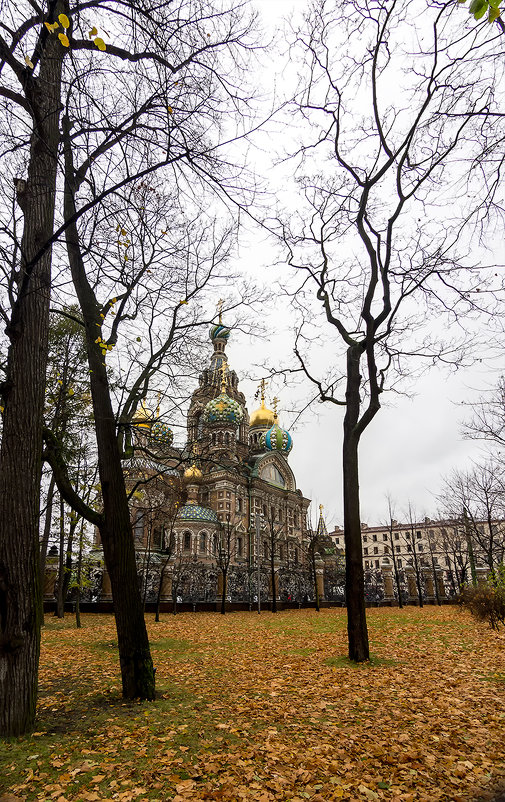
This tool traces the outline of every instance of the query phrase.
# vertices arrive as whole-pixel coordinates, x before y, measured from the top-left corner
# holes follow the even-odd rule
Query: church
[[[288,458],[294,444],[291,435],[279,422],[276,398],[269,409],[265,400],[265,381],[260,386],[260,406],[249,415],[245,397],[239,389],[237,373],[229,366],[226,350],[231,330],[224,325],[220,313],[218,322],[210,328],[211,355],[191,398],[187,418],[187,443],[181,448],[175,447],[171,428],[143,404],[132,419],[132,455],[125,463],[126,482],[131,495],[132,522],[139,572],[146,589],[146,598],[152,600],[161,574],[163,586],[161,596],[166,601],[173,595],[184,601],[210,601],[222,591],[223,565],[227,570],[227,596],[230,601],[245,601],[258,594],[258,580],[261,598],[272,598],[271,566],[275,567],[276,597],[287,600],[310,595],[312,585],[308,576],[307,553],[308,549],[307,510],[310,502],[297,487]],[[108,588],[102,587],[102,599],[108,596]]]

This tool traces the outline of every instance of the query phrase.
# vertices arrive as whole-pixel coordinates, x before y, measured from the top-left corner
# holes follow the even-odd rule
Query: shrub
[[[499,571],[495,578],[494,582],[476,588],[468,586],[463,589],[459,598],[459,603],[468,608],[473,615],[480,620],[486,620],[494,630],[498,630],[500,625],[505,626],[505,577],[503,569]]]

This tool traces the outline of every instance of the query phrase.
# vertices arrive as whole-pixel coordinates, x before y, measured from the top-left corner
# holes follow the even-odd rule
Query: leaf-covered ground
[[[372,661],[356,668],[347,662],[345,610],[267,612],[256,613],[164,615],[160,624],[148,619],[159,697],[155,703],[124,703],[121,698],[114,624],[110,616],[84,616],[82,630],[75,630],[72,615],[61,622],[46,616],[41,659],[39,718],[35,734],[0,745],[0,802],[39,800],[98,802],[102,800],[254,800],[260,802],[275,800],[326,802],[330,800],[464,801],[496,798],[505,784],[505,660],[504,639],[457,608],[397,609],[368,610]]]

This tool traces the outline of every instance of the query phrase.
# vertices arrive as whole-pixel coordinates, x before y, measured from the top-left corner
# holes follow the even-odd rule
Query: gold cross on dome
[[[276,396],[275,396],[272,401],[274,409],[274,414],[277,419],[278,412],[278,410],[277,408],[280,401]]]
[[[218,320],[219,324],[222,324],[222,309],[224,302],[223,298],[218,300],[217,305],[217,311],[219,316]]]
[[[324,507],[321,503],[319,506],[320,513],[322,516],[322,514]]]

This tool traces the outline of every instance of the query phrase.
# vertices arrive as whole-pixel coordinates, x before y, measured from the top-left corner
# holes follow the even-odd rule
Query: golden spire
[[[322,516],[323,508],[324,510],[324,505],[320,504],[319,507],[320,513]]]
[[[225,394],[226,388],[226,378],[227,364],[226,360],[223,360],[220,368],[219,369],[222,375],[221,380],[221,392]]]
[[[218,319],[218,323],[222,325],[222,308],[224,303],[224,299],[219,299],[219,300],[217,304],[217,309],[219,317]]]

